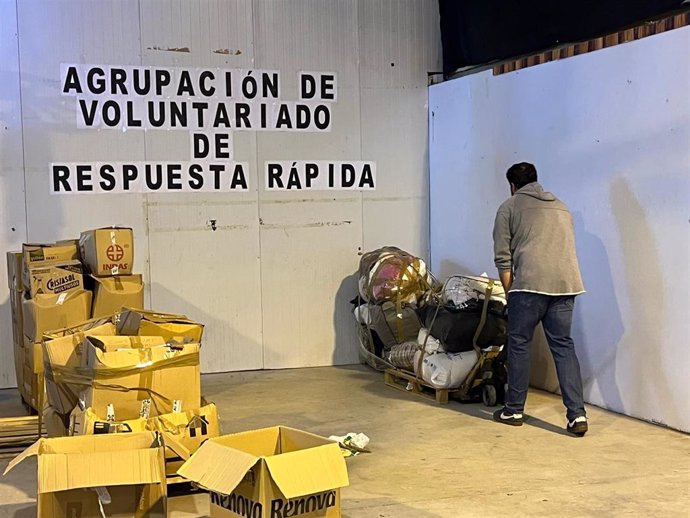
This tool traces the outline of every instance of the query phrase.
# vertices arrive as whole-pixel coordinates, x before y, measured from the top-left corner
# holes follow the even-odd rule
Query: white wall
[[[489,71],[433,86],[430,93],[431,247],[433,268],[444,275],[459,272],[493,271],[491,231],[496,208],[509,194],[504,172],[513,162],[530,161],[536,164],[543,185],[567,202],[574,216],[578,253],[588,293],[578,298],[573,332],[581,362],[586,398],[590,403],[690,432],[690,366],[688,294],[690,290],[689,248],[690,166],[690,67],[686,57],[690,42],[690,28],[683,28],[628,44],[495,77]],[[533,358],[532,382],[549,389],[557,388],[551,361],[541,344]]]
[[[0,288],[0,355],[4,360],[0,362],[0,387],[16,386],[14,363],[11,359],[13,353],[9,298],[6,270],[5,250],[17,249],[26,238],[26,217],[24,197],[24,185],[21,106],[19,100],[20,93],[18,44],[16,19],[16,4],[14,0],[0,0],[0,200],[0,245],[2,249]]]
[[[84,0],[19,2],[0,0],[0,95],[0,120],[11,122],[7,131],[0,127],[0,196],[4,202],[0,211],[0,248],[15,248],[22,240],[52,240],[76,236],[84,228],[114,224],[132,225],[136,233],[136,268],[148,282],[147,301],[156,309],[186,313],[208,325],[201,363],[204,372],[353,363],[357,361],[357,342],[347,301],[357,293],[352,274],[356,271],[360,251],[392,243],[422,256],[428,256],[427,75],[441,66],[437,3],[424,0],[395,1],[337,0],[232,0],[90,1]],[[297,77],[298,70],[337,71],[339,88],[332,132],[318,134],[237,132],[234,137],[234,159],[251,164],[251,192],[227,195],[218,194],[49,196],[47,179],[49,162],[188,159],[188,137],[184,132],[90,131],[76,130],[73,104],[59,94],[60,62],[277,69],[285,79]],[[267,159],[371,160],[377,162],[378,186],[374,193],[333,192],[308,194],[264,192],[259,169]],[[0,352],[7,354],[11,349],[6,283],[0,287]],[[12,362],[1,362],[0,387],[13,385]],[[295,81],[285,80],[281,97],[296,99]],[[216,232],[206,226],[209,219],[217,219]],[[189,52],[156,50],[187,47]],[[216,49],[231,49],[231,54],[217,54]],[[26,179],[26,215],[22,192]],[[22,154],[21,122],[25,128]]]

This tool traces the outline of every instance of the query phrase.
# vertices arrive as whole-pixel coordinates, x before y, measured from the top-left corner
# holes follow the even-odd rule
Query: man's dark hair
[[[530,183],[537,181],[537,172],[534,164],[523,162],[512,165],[507,171],[506,175],[508,182],[514,185],[516,189],[520,189]]]

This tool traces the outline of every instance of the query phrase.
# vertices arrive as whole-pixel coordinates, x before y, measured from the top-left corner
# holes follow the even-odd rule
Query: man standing
[[[529,382],[530,348],[536,326],[541,322],[554,360],[568,422],[566,431],[582,437],[588,429],[579,364],[571,334],[571,327],[575,296],[584,292],[576,254],[572,217],[567,207],[551,193],[545,192],[537,181],[537,170],[531,163],[519,163],[510,167],[506,173],[512,196],[498,208],[493,232],[495,261],[502,284],[508,296],[508,387],[504,409],[494,412],[494,420],[514,426],[522,425]]]

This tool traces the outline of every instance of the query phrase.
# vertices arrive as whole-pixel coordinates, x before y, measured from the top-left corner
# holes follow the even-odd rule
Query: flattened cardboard
[[[133,273],[134,246],[133,232],[131,228],[117,227],[110,227],[91,230],[82,232],[79,241],[79,245],[82,261],[93,275],[98,276],[129,275]]]
[[[340,517],[340,488],[349,485],[346,465],[337,443],[321,437],[294,429],[280,426],[209,439],[199,449],[178,471],[179,475],[202,486],[211,492],[211,517],[269,516],[273,518],[281,518],[289,516],[312,517]]]
[[[220,436],[220,431],[216,405],[210,404],[197,409],[176,413],[171,413],[147,419],[141,418],[117,422],[111,422],[101,418],[95,414],[91,408],[83,410],[78,406],[72,412],[69,425],[69,435],[82,435],[137,432],[142,431],[158,431],[163,435],[166,448],[166,474],[170,476],[175,475],[179,468],[207,439]]]
[[[92,318],[97,318],[112,315],[118,312],[124,307],[139,308],[143,308],[144,304],[144,286],[142,277],[139,273],[134,275],[125,275],[109,277],[101,277],[89,276],[93,283],[94,289],[92,313]]]
[[[83,407],[92,407],[97,416],[107,416],[107,405],[113,404],[116,419],[123,420],[134,419],[139,416],[143,399],[151,399],[150,417],[172,412],[172,405],[175,400],[180,401],[182,410],[199,408],[201,401],[199,355],[199,344],[195,343],[165,345],[163,337],[131,336],[87,336],[84,342],[83,366],[91,373],[92,379],[82,394]]]
[[[83,268],[79,261],[72,261],[67,263],[57,265],[39,266],[32,266],[27,269],[28,280],[27,289],[31,297],[35,297],[39,295],[54,295],[71,291],[84,290]]]
[[[22,280],[23,260],[23,256],[22,252],[14,251],[9,251],[6,253],[7,263],[8,286],[10,290],[21,291],[24,289]]]
[[[79,396],[84,387],[55,377],[54,372],[62,368],[73,370],[81,367],[83,350],[81,345],[87,333],[105,336],[110,335],[115,335],[116,330],[114,325],[107,319],[93,319],[72,327],[52,331],[44,335],[42,345],[47,401],[59,414],[68,415],[77,404]]]
[[[142,335],[161,336],[168,340],[181,340],[188,339],[194,342],[201,343],[204,328],[203,324],[195,322],[185,316],[131,308],[124,308],[115,318],[119,335]]]
[[[165,518],[167,509],[166,492],[162,439],[159,434],[150,432],[141,433],[41,439],[10,462],[4,474],[30,456],[38,456],[38,517],[65,518],[101,517],[95,488],[104,488],[109,494],[113,503],[102,505],[106,516],[116,516],[120,518],[137,518],[148,517]]]
[[[22,302],[24,322],[24,334],[33,341],[40,341],[44,333],[56,329],[64,328],[84,321],[89,319],[91,308],[91,291],[79,290],[62,293],[58,295],[39,295],[31,299],[24,298]]]

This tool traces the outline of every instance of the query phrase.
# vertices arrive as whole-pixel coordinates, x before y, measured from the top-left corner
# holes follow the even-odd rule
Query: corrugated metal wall
[[[52,240],[78,236],[80,229],[113,224],[132,225],[136,238],[135,269],[146,276],[148,302],[157,309],[186,313],[208,325],[202,360],[203,372],[356,363],[356,339],[347,301],[356,293],[354,277],[360,251],[391,243],[427,257],[428,249],[427,72],[441,69],[437,3],[426,0],[285,0],[182,0],[36,1],[29,3],[0,0],[0,152],[0,246],[15,249],[22,240]],[[295,100],[298,70],[333,71],[338,73],[338,101],[333,110],[333,129],[330,133],[236,132],[233,137],[235,160],[250,163],[250,192],[229,194],[143,194],[49,196],[48,165],[51,161],[188,160],[189,134],[175,131],[101,131],[76,129],[73,102],[59,95],[59,63],[109,64],[274,69],[282,73],[282,98]],[[376,192],[264,192],[262,166],[269,159],[372,160],[378,164]],[[0,285],[0,347],[5,358],[11,350],[7,288]],[[14,385],[12,361],[0,363],[0,387]],[[215,232],[206,224],[211,218],[217,220]]]

